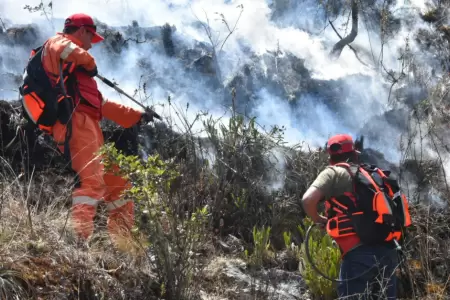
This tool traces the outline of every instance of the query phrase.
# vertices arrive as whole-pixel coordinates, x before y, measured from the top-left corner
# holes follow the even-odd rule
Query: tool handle
[[[110,87],[114,87],[115,85],[109,80],[105,78],[103,79],[105,80],[103,80],[105,84],[109,85]]]
[[[154,111],[147,107],[145,109],[146,111],[151,113],[153,116],[154,117],[160,120],[162,120],[162,117]]]
[[[162,117],[154,111],[147,107],[146,107],[142,104],[133,98],[122,90],[109,80],[106,78],[98,74],[96,76],[104,82],[104,83],[113,88],[120,93],[127,97],[138,105],[140,106],[146,111],[152,114],[152,116],[160,120],[162,120]]]
[[[114,88],[115,87],[114,83],[112,83],[109,79],[105,78],[100,75],[97,74],[96,76],[102,80],[103,82],[109,86]]]

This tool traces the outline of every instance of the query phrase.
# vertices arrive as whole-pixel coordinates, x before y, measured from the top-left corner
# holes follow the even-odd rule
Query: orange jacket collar
[[[82,42],[78,39],[76,38],[72,35],[59,32],[56,34],[63,36],[68,39],[70,40],[78,46],[81,47],[83,46]]]

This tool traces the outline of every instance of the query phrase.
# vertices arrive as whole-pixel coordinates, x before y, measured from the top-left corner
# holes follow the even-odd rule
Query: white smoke
[[[314,146],[322,146],[330,135],[345,132],[355,136],[365,122],[389,109],[388,100],[390,84],[382,75],[378,64],[381,56],[386,69],[400,72],[399,50],[405,47],[407,37],[412,52],[420,52],[411,37],[412,30],[427,26],[417,18],[417,12],[426,8],[424,2],[416,0],[407,4],[399,0],[395,7],[394,15],[409,14],[415,19],[413,27],[409,24],[403,24],[399,33],[385,44],[380,43],[379,34],[360,18],[358,36],[352,44],[368,67],[363,65],[349,48],[345,47],[339,59],[331,61],[328,54],[339,38],[323,18],[323,12],[314,0],[304,0],[281,19],[271,21],[269,3],[276,1],[254,0],[167,0],[137,1],[115,0],[60,0],[52,2],[52,15],[43,15],[23,9],[24,5],[37,6],[42,0],[1,0],[0,5],[0,16],[6,25],[38,23],[44,35],[50,36],[61,30],[64,18],[73,13],[84,12],[111,26],[129,26],[134,19],[142,27],[161,25],[165,23],[176,26],[175,38],[191,45],[196,41],[210,44],[205,31],[196,23],[198,18],[205,23],[207,13],[213,33],[223,40],[226,35],[226,29],[217,13],[223,13],[232,28],[239,15],[238,5],[242,4],[244,9],[236,29],[219,54],[219,61],[224,82],[231,80],[245,63],[251,63],[253,54],[261,55],[279,49],[283,54],[290,53],[303,60],[313,78],[322,80],[339,87],[334,93],[337,100],[326,99],[313,93],[305,93],[296,99],[297,107],[290,106],[287,99],[274,94],[272,90],[262,85],[256,87],[251,115],[256,115],[258,123],[266,126],[277,125],[286,127],[286,140],[290,145],[304,141]],[[165,104],[156,108],[157,112],[167,116],[174,116],[174,112],[166,106],[169,94],[179,113],[185,113],[191,123],[199,110],[207,110],[215,116],[224,116],[223,98],[198,78],[192,78],[184,71],[182,63],[155,51],[162,45],[145,43],[136,45],[130,44],[129,50],[125,51],[114,61],[104,55],[101,46],[94,46],[92,52],[96,57],[100,72],[106,77],[116,80],[121,88],[132,94],[142,80],[144,74],[151,98],[144,104]],[[387,153],[387,158],[399,162],[398,139],[400,133],[387,126],[380,125],[380,139],[368,144]],[[0,51],[6,56],[16,53],[16,61],[7,66],[3,63],[2,72],[21,72],[29,53],[29,49],[0,45]],[[136,107],[131,101],[100,83],[104,95],[112,99]],[[344,17],[333,21],[334,25],[341,35],[346,35],[342,25],[348,19]],[[143,56],[149,61],[150,69],[137,69],[137,63]],[[17,94],[0,90],[0,98],[15,99]],[[202,124],[198,121],[192,130],[201,135]],[[423,54],[417,58],[434,64],[432,58]],[[341,109],[335,112],[328,103],[336,101]],[[182,128],[181,121],[174,120]],[[383,1],[379,1],[376,6],[381,6]],[[333,82],[337,80],[341,80],[338,85]],[[142,100],[143,94],[136,96]],[[366,75],[365,80],[359,75]],[[383,133],[392,130],[388,135]],[[275,74],[265,74],[269,77]]]

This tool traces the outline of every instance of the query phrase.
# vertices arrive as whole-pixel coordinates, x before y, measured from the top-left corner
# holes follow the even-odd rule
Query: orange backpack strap
[[[377,169],[377,173],[381,176],[392,200],[396,203],[403,214],[403,226],[408,227],[412,224],[411,217],[409,210],[409,204],[405,194],[401,192],[400,188],[397,182],[393,178],[389,178],[381,169]]]
[[[354,178],[356,174],[357,170],[358,172],[359,167],[358,165],[352,164],[342,162],[334,165],[334,166],[338,166],[343,167],[347,170],[352,178]],[[356,170],[352,170],[352,168],[354,169]]]

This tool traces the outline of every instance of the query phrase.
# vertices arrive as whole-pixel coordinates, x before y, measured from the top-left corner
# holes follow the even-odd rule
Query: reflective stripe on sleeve
[[[65,47],[61,53],[60,58],[64,60],[75,50],[77,46],[72,42],[69,41],[69,42]]]

